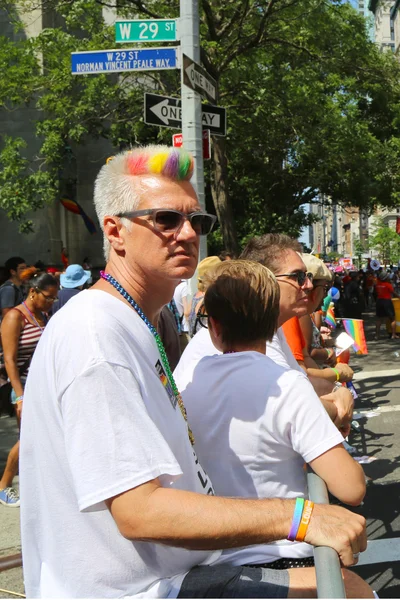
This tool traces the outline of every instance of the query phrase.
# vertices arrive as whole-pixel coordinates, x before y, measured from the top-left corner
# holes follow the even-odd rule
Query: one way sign
[[[182,129],[182,117],[181,100],[176,98],[157,95],[156,94],[144,93],[144,119],[147,124],[162,126],[178,129]],[[202,125],[204,129],[208,129],[214,135],[226,136],[226,109],[214,105],[202,104]]]
[[[207,98],[211,102],[216,101],[217,95],[217,83],[207,72],[204,68],[183,53],[182,56],[183,81],[185,85],[196,91]]]

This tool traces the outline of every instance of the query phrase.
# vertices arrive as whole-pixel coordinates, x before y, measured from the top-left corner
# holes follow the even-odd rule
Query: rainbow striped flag
[[[368,351],[365,337],[363,321],[362,319],[343,319],[342,322],[345,329],[348,334],[353,338],[354,342],[353,347],[357,354],[361,354],[365,355],[368,354]]]
[[[81,215],[86,226],[86,227],[91,235],[97,232],[96,227],[94,223],[90,218],[84,211],[80,205],[74,200],[67,198],[63,198],[59,200],[66,210],[75,214]]]
[[[325,322],[330,328],[335,329],[337,325],[336,322],[333,303],[331,303],[326,313],[325,318]]]

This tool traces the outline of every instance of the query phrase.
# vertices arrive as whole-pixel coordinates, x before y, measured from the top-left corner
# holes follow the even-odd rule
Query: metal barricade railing
[[[317,586],[317,598],[346,598],[339,558],[337,552],[333,549],[329,547],[315,547],[314,552]],[[325,482],[309,468],[307,474],[309,497],[314,503],[329,504],[328,494]]]

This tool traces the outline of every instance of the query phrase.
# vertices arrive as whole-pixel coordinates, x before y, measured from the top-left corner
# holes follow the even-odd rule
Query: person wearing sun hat
[[[91,279],[91,272],[84,270],[82,266],[78,264],[73,264],[68,266],[64,273],[60,273],[60,280],[61,288],[58,293],[58,300],[54,304],[51,311],[52,315],[65,305],[70,299],[81,291],[86,283]]]
[[[323,262],[318,258],[311,254],[302,254],[302,258],[308,271],[313,275],[313,289],[309,292],[308,314],[300,317],[300,325],[306,344],[307,350],[312,358],[320,365],[326,364],[334,367],[336,364],[336,356],[333,348],[334,342],[332,339],[323,339],[320,332],[321,322],[321,315],[319,311],[333,279],[332,274]],[[332,297],[328,296],[330,303]]]

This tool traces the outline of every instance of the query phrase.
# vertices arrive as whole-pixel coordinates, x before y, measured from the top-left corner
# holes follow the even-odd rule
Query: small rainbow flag
[[[86,226],[86,227],[91,235],[97,232],[96,227],[94,223],[90,218],[84,211],[80,205],[74,200],[67,198],[63,198],[59,200],[66,210],[75,214],[81,215]]]
[[[333,303],[331,303],[326,313],[325,319],[325,323],[330,327],[333,329],[335,329],[337,325],[336,322]]]
[[[345,329],[348,334],[353,338],[354,342],[353,347],[357,354],[368,354],[368,351],[365,337],[363,321],[362,319],[343,319],[342,322]]]

